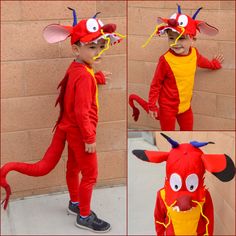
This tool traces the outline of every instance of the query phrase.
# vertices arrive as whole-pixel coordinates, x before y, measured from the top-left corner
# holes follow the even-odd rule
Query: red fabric
[[[181,131],[189,131],[193,130],[193,115],[192,110],[191,108],[185,112],[180,114],[177,114],[177,112],[173,110],[170,110],[160,107],[159,113],[161,129],[162,130],[168,131],[175,130],[175,127],[176,119],[178,123]]]
[[[67,72],[69,77],[65,94],[64,101],[64,113],[59,126],[61,129],[66,130],[79,127],[81,132],[83,141],[86,143],[94,143],[96,140],[96,130],[98,119],[98,110],[96,102],[96,84],[94,79],[90,73],[86,69],[86,65],[77,62],[73,62],[70,66]]]
[[[158,221],[168,224],[167,210],[165,205],[161,197],[160,193],[160,189],[157,193],[155,209],[154,211],[155,227],[157,235],[175,235],[172,223],[165,229],[166,228],[162,225],[155,222]],[[206,191],[205,189],[205,202],[203,206],[203,214],[206,215],[210,222],[208,228],[209,235],[213,235],[214,221],[213,207],[212,200],[210,194],[207,189]],[[197,235],[202,236],[206,233],[206,221],[201,215],[200,217],[197,230]]]
[[[88,154],[90,153],[85,152],[85,145],[82,139],[81,133],[79,129],[74,129],[67,132],[66,136],[68,144],[68,156],[66,178],[71,201],[75,202],[79,202],[79,206],[81,215],[86,216],[90,214],[90,205],[92,194],[93,187],[96,182],[97,178],[98,171],[97,164],[97,157],[96,153]],[[79,173],[83,177],[79,181]]]
[[[102,85],[106,84],[106,80],[104,75],[102,71],[97,71],[99,72],[95,73],[95,78],[97,82],[97,84],[101,84]]]

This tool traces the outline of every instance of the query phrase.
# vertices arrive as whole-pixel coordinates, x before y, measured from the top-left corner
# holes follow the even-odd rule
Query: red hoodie
[[[97,84],[105,84],[105,78],[102,72],[100,71],[94,74],[93,69],[87,65],[73,61],[65,74],[68,76],[68,80],[64,97],[64,107],[63,111],[62,118],[58,124],[60,129],[67,131],[75,128],[79,128],[82,135],[83,141],[86,143],[94,143],[96,140],[96,130],[98,119],[98,93]]]

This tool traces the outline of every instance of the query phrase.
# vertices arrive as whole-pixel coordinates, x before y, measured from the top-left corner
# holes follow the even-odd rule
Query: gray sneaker
[[[69,203],[67,210],[68,214],[77,215],[81,212],[80,211],[78,205],[79,204],[72,204],[72,203],[70,200]]]
[[[81,218],[80,215],[77,215],[76,223],[75,223],[77,227],[84,229],[90,230],[90,231],[98,233],[103,233],[108,232],[111,228],[110,224],[98,218],[94,212],[90,212],[92,213],[86,218]]]

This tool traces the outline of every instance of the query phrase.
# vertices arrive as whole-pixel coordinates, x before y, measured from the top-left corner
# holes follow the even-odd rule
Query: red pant
[[[182,131],[192,131],[193,129],[193,115],[192,110],[191,108],[183,113],[179,114],[176,114],[176,112],[171,110],[163,109],[160,106],[159,114],[160,120],[161,130],[170,131],[171,131],[175,130],[175,126],[176,118],[181,130]]]
[[[83,141],[80,133],[78,129],[74,129],[68,132],[66,136],[68,144],[68,156],[66,178],[71,201],[75,202],[79,202],[79,206],[81,215],[86,216],[90,214],[90,206],[93,188],[96,182],[97,178],[98,171],[97,162],[97,157],[96,153],[89,154],[85,152],[85,145]],[[79,174],[81,174],[81,182],[79,179]]]

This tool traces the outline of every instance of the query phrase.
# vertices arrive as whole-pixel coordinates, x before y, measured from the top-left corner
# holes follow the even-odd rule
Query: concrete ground
[[[134,156],[131,151],[135,149],[157,150],[156,146],[153,145],[147,142],[142,138],[129,138],[128,145],[128,207],[128,235],[156,235],[155,230],[154,219],[153,215],[155,204],[156,194],[157,190],[164,186],[165,170],[165,163],[155,164],[142,161]]]
[[[36,196],[26,198],[23,200],[19,200],[11,201],[7,210],[5,211],[1,210],[1,235],[76,235],[96,235],[95,233],[75,227],[76,216],[68,215],[66,209],[68,205],[68,193],[63,193],[61,194],[55,194]],[[112,226],[111,232],[105,233],[108,235],[126,235],[126,187],[122,186],[116,187],[95,189],[94,191],[92,203],[92,210],[101,218],[108,221]]]

